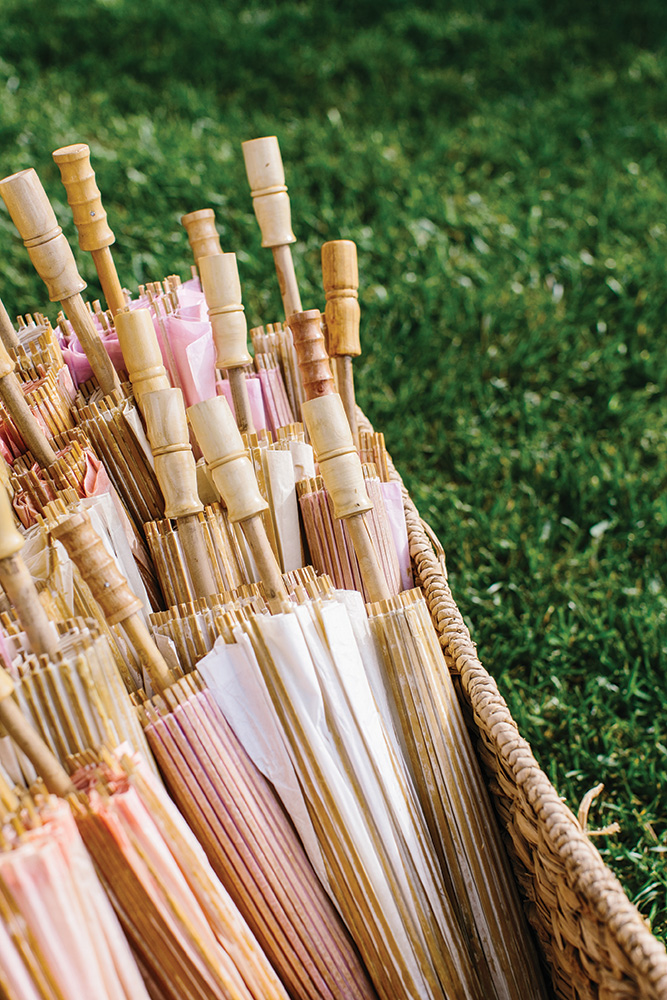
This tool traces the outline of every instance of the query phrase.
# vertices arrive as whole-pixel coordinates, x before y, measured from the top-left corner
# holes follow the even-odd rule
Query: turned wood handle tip
[[[38,273],[46,285],[50,301],[63,301],[80,293],[86,286],[78,271],[71,248],[59,225],[46,193],[34,169],[30,168],[10,176],[0,181],[0,193]]]
[[[90,161],[90,149],[85,143],[79,143],[57,149],[52,155],[59,168],[79,238],[80,249],[91,252],[102,249],[115,243],[115,237],[107,222],[107,216],[102,204],[101,197]]]
[[[212,208],[205,208],[181,216],[181,223],[186,230],[197,268],[201,257],[222,254],[220,240],[215,223],[215,214]]]
[[[290,315],[288,322],[292,334],[303,385],[307,400],[335,392],[334,381],[322,331],[322,317],[319,310],[308,310]]]
[[[90,588],[94,598],[102,609],[110,625],[116,624],[133,615],[142,608],[142,601],[133,594],[115,561],[108,553],[100,537],[94,529],[87,513],[79,512],[70,515],[51,528],[51,534],[64,545],[67,552]]]

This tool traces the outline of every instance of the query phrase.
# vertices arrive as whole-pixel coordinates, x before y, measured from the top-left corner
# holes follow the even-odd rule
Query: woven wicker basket
[[[573,1000],[667,1000],[667,951],[651,933],[637,910],[535,760],[528,743],[522,738],[497,685],[478,660],[475,646],[449,589],[444,551],[411,500],[397,472],[392,467],[391,476],[401,483],[416,584],[422,588],[439,634],[447,665],[454,677],[485,774],[530,923],[535,931],[552,981],[555,997]]]

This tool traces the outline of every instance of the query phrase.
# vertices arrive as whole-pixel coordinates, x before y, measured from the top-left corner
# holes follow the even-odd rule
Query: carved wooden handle
[[[107,216],[102,204],[101,197],[90,161],[90,151],[88,145],[81,143],[60,148],[53,153],[53,158],[59,168],[79,238],[79,245],[82,250],[90,252],[109,246],[115,242],[115,236],[107,222]]]
[[[24,242],[35,268],[46,285],[50,301],[61,301],[79,293],[87,286],[79,274],[70,246],[59,225],[44,189],[34,169],[29,168],[0,181],[0,193],[9,211],[11,217]]]
[[[333,357],[346,356],[358,356],[361,352],[359,333],[360,319],[360,310],[358,300],[358,290],[359,282],[356,245],[352,240],[337,240],[325,243],[322,247],[322,272],[326,300],[325,315],[327,325],[329,354]]]
[[[322,318],[319,310],[309,310],[304,312],[296,313],[289,317],[288,324],[291,330],[306,398],[311,399],[330,394],[335,392],[334,382],[322,332]]]
[[[119,312],[115,318],[115,328],[129,377],[132,383],[135,398],[143,411],[143,398],[147,393],[170,388],[170,382],[166,372],[150,312],[147,308]]]
[[[270,136],[247,141],[242,144],[247,176],[251,189],[253,205],[262,236],[262,246],[271,248],[295,242],[296,238],[292,232],[290,204],[277,136]]]
[[[189,407],[187,414],[207,463],[214,482],[225,502],[231,522],[238,522],[253,517],[267,509],[268,505],[259,492],[253,467],[230,409],[224,397],[218,396]]]
[[[51,534],[62,543],[88,585],[94,598],[100,606],[110,625],[120,624],[125,634],[147,671],[154,689],[161,691],[173,684],[175,679],[152,637],[144,621],[138,613],[142,606],[142,601],[132,593],[124,577],[93,527],[87,512],[73,513],[50,528]]]
[[[247,324],[243,305],[236,257],[235,253],[221,253],[213,256],[201,256],[198,262],[201,281],[208,308],[208,312],[217,353],[216,366],[223,369],[238,368],[250,364],[252,360],[247,348]]]
[[[68,554],[79,570],[90,588],[94,598],[102,609],[110,625],[116,624],[137,613],[142,607],[142,602],[131,591],[125,578],[106,549],[101,539],[92,526],[89,516],[85,512],[75,513],[50,528],[52,536],[62,542]]]
[[[181,216],[181,222],[186,230],[197,268],[201,257],[212,255],[222,254],[219,236],[215,226],[215,215],[213,209],[202,209]]]
[[[337,518],[346,518],[373,509],[366,490],[360,458],[354,444],[348,420],[339,395],[334,392],[327,395],[309,399],[302,404],[302,412],[326,488],[334,503],[334,513]]]
[[[12,322],[2,301],[0,299],[0,339],[6,348],[14,348],[18,347],[20,342],[17,334]]]
[[[166,388],[143,395],[143,410],[147,426],[147,432],[155,460],[155,472],[165,500],[165,516],[177,518],[201,512],[204,508],[198,496],[196,466],[190,442],[182,391],[177,388]]]

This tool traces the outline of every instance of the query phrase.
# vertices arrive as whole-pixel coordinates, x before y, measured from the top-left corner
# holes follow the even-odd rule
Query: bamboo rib
[[[484,984],[485,997],[519,1000],[543,996],[539,973],[530,958],[529,935],[498,834],[487,793],[449,673],[442,668],[442,656],[434,626],[420,592],[415,590],[369,607],[371,626],[381,648],[386,676],[420,798],[452,900],[471,949],[471,957]]]

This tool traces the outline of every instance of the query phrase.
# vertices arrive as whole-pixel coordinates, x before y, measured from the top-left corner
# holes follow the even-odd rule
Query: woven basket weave
[[[570,1000],[667,1000],[667,951],[649,931],[643,919],[537,763],[527,742],[523,739],[495,683],[479,661],[474,644],[448,586],[444,551],[429,528],[422,520],[393,466],[390,475],[401,483],[416,584],[422,588],[434,620],[449,669],[455,677],[501,827],[530,923],[535,931],[550,973],[556,997]]]

